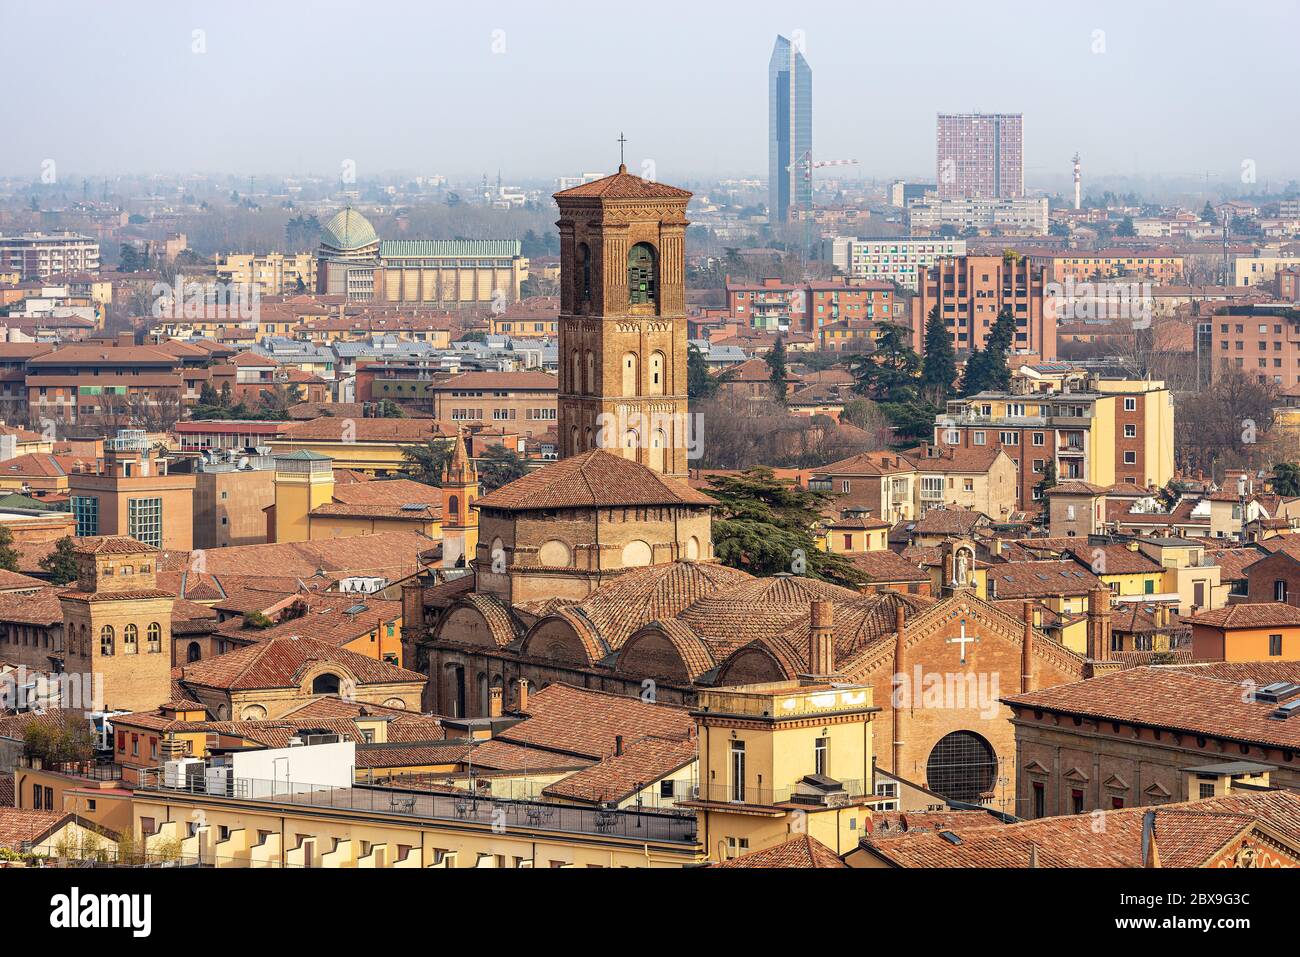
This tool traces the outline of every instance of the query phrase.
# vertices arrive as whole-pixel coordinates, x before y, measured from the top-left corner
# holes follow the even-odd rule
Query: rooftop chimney
[[[503,688],[494,686],[489,690],[489,717],[496,718],[501,717],[503,712]]]
[[[520,677],[517,681],[517,711],[526,713],[528,705],[529,683],[528,679]]]
[[[1111,592],[1106,588],[1096,588],[1089,591],[1087,613],[1087,647],[1088,657],[1095,661],[1109,661],[1111,653]]]
[[[808,669],[809,674],[813,676],[828,676],[835,673],[835,667],[833,637],[833,606],[830,601],[822,599],[812,601],[810,619],[810,639]]]

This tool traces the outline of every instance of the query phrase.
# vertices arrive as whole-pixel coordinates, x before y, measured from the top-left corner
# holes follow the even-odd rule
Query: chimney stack
[[[833,606],[829,600],[817,599],[811,603],[808,672],[811,676],[829,676],[835,673],[833,627]]]
[[[517,681],[517,712],[527,712],[529,691],[529,681],[525,678],[519,678]]]
[[[502,716],[503,710],[503,688],[495,686],[489,689],[489,717],[494,718],[498,718]]]
[[[1111,653],[1111,594],[1107,588],[1097,588],[1089,591],[1087,613],[1087,647],[1088,657],[1094,661],[1109,661]]]
[[[1022,644],[1021,669],[1021,693],[1027,693],[1033,690],[1033,680],[1032,659],[1035,623],[1035,610],[1031,602],[1026,601],[1022,605],[1024,625]]]

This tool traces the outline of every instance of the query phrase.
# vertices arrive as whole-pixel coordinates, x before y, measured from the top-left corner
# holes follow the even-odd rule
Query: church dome
[[[378,243],[378,237],[371,223],[362,215],[349,206],[341,210],[321,229],[321,245],[340,251],[355,251]]]

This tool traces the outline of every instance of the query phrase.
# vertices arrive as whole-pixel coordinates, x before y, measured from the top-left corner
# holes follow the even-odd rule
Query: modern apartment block
[[[775,278],[765,278],[756,283],[726,283],[727,303],[730,314],[756,330],[814,332],[827,325],[842,320],[890,321],[894,307],[894,287],[887,282],[854,279],[834,281],[811,281],[787,283]]]
[[[972,231],[999,235],[1046,236],[1049,228],[1049,205],[1046,198],[952,198],[913,202],[907,207],[908,225],[913,235],[935,234],[947,227],[956,232]]]
[[[193,501],[196,482],[193,474],[168,474],[166,458],[155,455],[143,430],[121,430],[116,437],[106,440],[104,459],[92,468],[69,473],[69,495],[78,537],[126,536],[158,549],[189,551],[193,546]]]
[[[925,326],[931,309],[937,304],[951,334],[954,348],[960,353],[983,347],[1002,306],[1009,306],[1015,315],[1017,328],[1012,350],[1017,352],[1034,353],[1046,360],[1056,357],[1056,329],[1054,313],[1047,307],[1044,269],[1023,257],[976,255],[966,255],[941,260],[927,270],[912,302],[913,347],[920,353],[923,349]]]
[[[775,226],[789,220],[791,209],[809,209],[811,205],[811,181],[806,175],[800,160],[812,150],[812,83],[811,70],[797,42],[778,35],[769,64],[769,222]]]
[[[1184,280],[1184,259],[1171,249],[1118,249],[1083,251],[1030,253],[1028,257],[1032,265],[1044,267],[1048,282],[1063,282],[1068,278],[1078,282],[1108,280],[1123,277],[1135,277],[1160,285],[1176,285]]]
[[[1293,303],[1262,303],[1227,307],[1212,317],[1209,324],[1213,360],[1210,364],[1211,375],[1216,378],[1226,369],[1236,369],[1254,377],[1261,382],[1287,387],[1300,384],[1300,312]]]
[[[1019,473],[1019,497],[1022,507],[1040,499],[1035,486],[1042,480],[1049,463],[1054,463],[1058,481],[1076,480],[1104,487],[1120,484],[1163,487],[1174,475],[1173,442],[1174,414],[1172,396],[1162,381],[1130,380],[1119,371],[1082,373],[1064,380],[1050,390],[1000,393],[987,392],[948,402],[946,411],[935,418],[935,444],[968,449],[999,445],[1010,455]]]
[[[937,118],[937,180],[940,199],[1016,199],[1023,196],[1023,114],[985,114],[981,113],[941,114]]]
[[[48,233],[35,232],[20,235],[0,236],[0,269],[11,269],[20,272],[22,280],[43,279],[67,273],[97,273],[100,266],[99,242],[90,237],[72,232]]]
[[[829,242],[832,264],[850,278],[891,282],[914,292],[918,288],[919,277],[942,257],[965,256],[967,251],[965,239],[945,239],[869,238],[837,237]]]
[[[216,264],[216,274],[221,281],[234,285],[257,285],[262,295],[292,294],[314,290],[316,285],[316,259],[311,253],[289,254],[273,252],[265,254],[245,253],[233,253],[218,257]]]

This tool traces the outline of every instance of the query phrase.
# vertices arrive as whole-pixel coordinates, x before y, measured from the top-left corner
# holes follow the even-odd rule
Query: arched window
[[[623,355],[622,362],[622,396],[633,396],[639,394],[638,381],[638,355],[634,352],[628,352]]]
[[[133,655],[138,653],[138,627],[133,623],[124,626],[124,654]]]
[[[162,633],[161,624],[153,622],[148,625],[147,632],[147,651],[151,654],[161,653]]]
[[[312,686],[312,694],[338,694],[340,690],[340,679],[337,675],[330,673],[325,673],[317,676],[313,681]]]
[[[579,243],[577,249],[578,273],[576,277],[575,288],[576,295],[579,301],[590,301],[592,297],[591,282],[591,262],[590,247],[585,243]]]
[[[652,395],[664,395],[664,353],[656,351],[650,355],[648,374],[648,393]]]
[[[594,394],[596,390],[595,355],[593,351],[588,350],[586,354],[586,374],[585,393],[590,394]]]
[[[114,628],[110,625],[104,625],[100,631],[100,655],[106,657],[114,655],[115,635]]]
[[[573,349],[571,357],[571,377],[570,388],[573,393],[579,393],[583,391],[582,387],[581,372],[581,359],[579,350]]]
[[[667,444],[665,434],[662,430],[657,429],[652,432],[650,437],[649,452],[647,464],[653,469],[660,472],[664,472],[664,450]]]
[[[630,305],[646,304],[653,305],[657,303],[657,269],[654,248],[647,243],[638,243],[631,248],[628,255],[628,300]]]
[[[454,495],[448,496],[448,511],[451,516],[457,516],[459,513],[459,505],[458,496]]]
[[[958,731],[944,736],[934,747],[927,761],[927,788],[953,800],[971,803],[980,803],[993,787],[997,772],[997,761],[993,749],[984,738],[974,732]]]
[[[187,663],[200,661],[202,656],[201,647],[198,642],[191,642],[188,646],[186,655]]]
[[[622,445],[622,453],[625,458],[635,461],[637,457],[637,450],[640,444],[640,437],[636,430],[629,429],[624,433]]]

